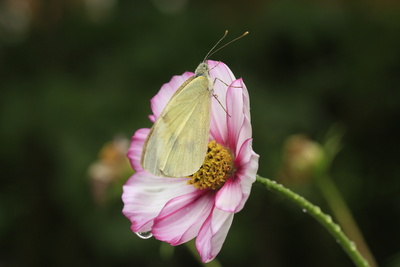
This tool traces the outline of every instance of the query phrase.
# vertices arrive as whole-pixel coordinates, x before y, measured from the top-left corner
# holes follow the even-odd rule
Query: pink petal
[[[186,72],[181,75],[179,75],[173,76],[171,80],[167,83],[163,85],[159,91],[151,100],[151,108],[153,112],[154,115],[150,115],[150,119],[153,123],[156,120],[163,110],[173,95],[182,84],[188,79],[194,75],[194,73],[190,72]]]
[[[228,138],[229,142],[228,146],[234,154],[239,150],[245,140],[251,138],[252,134],[252,129],[250,121],[249,103],[248,98],[248,93],[242,79],[237,79],[239,80],[234,81],[228,89],[227,96],[227,103],[228,113],[232,116],[227,118],[228,132]]]
[[[258,168],[258,160],[259,156],[252,149],[252,139],[247,139],[244,143],[240,149],[235,161],[235,165],[236,171],[233,178],[227,180],[223,187],[218,191],[216,198],[216,207],[222,210],[229,212],[237,212],[242,209],[250,194],[251,189],[252,185],[255,181]]]
[[[228,67],[224,63],[215,61],[207,60],[208,63],[211,70],[210,75],[213,80],[214,84],[213,93],[218,97],[219,103],[214,96],[212,100],[211,121],[211,133],[212,139],[216,140],[219,144],[226,144],[227,138],[227,130],[226,119],[227,115],[224,109],[226,109],[226,93],[228,88],[227,84],[231,84],[235,79],[234,75]]]
[[[140,164],[141,160],[141,156],[143,148],[144,143],[150,130],[150,129],[146,128],[142,128],[142,129],[137,130],[133,136],[131,142],[129,149],[127,153],[127,156],[131,164],[131,165],[135,171],[139,171],[143,170]]]
[[[217,81],[216,80],[214,89],[215,93],[219,93],[223,94],[226,93],[227,87],[227,85],[231,84],[236,79],[234,75],[230,69],[227,65],[220,61],[207,60],[210,70],[210,75],[213,80],[217,78],[223,81]]]
[[[246,117],[250,118],[250,101],[249,94],[247,88],[242,79],[243,78],[241,78],[237,80],[241,80],[241,85],[243,93],[243,103],[245,116],[248,116]]]
[[[242,80],[241,82],[242,86],[241,84],[243,95],[242,93],[244,119],[242,127],[240,131],[239,137],[238,137],[236,145],[236,151],[238,151],[244,142],[248,139],[252,137],[252,131],[250,113],[250,107],[248,90]]]
[[[134,174],[126,183],[123,187],[122,199],[124,203],[123,213],[132,223],[131,229],[135,232],[145,232],[150,231],[153,224],[154,219],[169,200],[178,196],[188,194],[196,189],[186,184],[187,178],[167,178],[157,177],[144,171],[139,171]]]
[[[225,145],[227,141],[227,126],[225,121],[227,115],[218,111],[217,112],[215,107],[222,108],[218,102],[214,99],[212,101],[211,117],[210,128],[210,132],[211,138],[212,140],[216,140],[217,143]],[[220,101],[223,106],[225,102]]]
[[[250,118],[246,116],[244,116],[243,121],[243,123],[240,131],[236,141],[236,152],[239,151],[244,142],[252,137],[252,129],[250,121]]]
[[[233,179],[231,178],[226,181],[224,185],[218,192],[216,196],[216,204],[215,204],[218,209],[228,212],[235,212],[242,199],[242,191],[241,185],[239,180]]]
[[[250,194],[251,188],[253,183],[255,182],[258,168],[258,163],[259,155],[255,153],[252,149],[252,139],[249,139],[245,142],[244,142],[238,154],[235,163],[236,170],[234,179],[240,183],[241,191],[241,199],[239,205],[236,207],[235,212],[239,212],[242,209]]]
[[[202,227],[196,239],[196,246],[201,258],[204,263],[209,262],[214,259],[221,249],[231,225],[235,213],[224,212],[214,207],[212,214],[206,221]]]
[[[234,81],[228,89],[227,94],[227,111],[232,116],[227,118],[228,132],[228,144],[226,144],[231,150],[236,155],[236,146],[238,139],[239,135],[241,131],[244,119],[243,95],[242,84],[243,84],[241,79]]]
[[[236,174],[238,170],[241,170],[243,165],[250,161],[252,149],[252,139],[250,138],[244,142],[237,153],[234,164],[234,165],[236,169]]]
[[[152,233],[158,239],[169,243],[172,245],[178,245],[186,242],[194,238],[198,233],[200,228],[211,212],[214,205],[214,192],[204,192],[199,189],[188,194],[175,198],[168,202],[154,222]],[[193,188],[193,186],[188,186]]]

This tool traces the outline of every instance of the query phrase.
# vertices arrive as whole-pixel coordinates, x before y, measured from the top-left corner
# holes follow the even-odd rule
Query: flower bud
[[[320,164],[323,157],[323,150],[320,144],[311,140],[307,136],[300,134],[296,134],[298,135],[293,135],[287,138],[284,145],[283,162],[282,167],[280,171],[279,176],[283,183],[300,184],[308,183],[313,174],[316,169],[316,167]]]

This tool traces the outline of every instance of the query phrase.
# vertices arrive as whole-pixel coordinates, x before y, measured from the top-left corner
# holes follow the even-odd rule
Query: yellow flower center
[[[233,158],[229,150],[219,144],[217,144],[215,140],[209,142],[208,146],[208,150],[203,164],[199,170],[195,173],[188,177],[192,179],[187,182],[188,186],[190,184],[199,189],[210,189],[215,190],[221,188],[224,183],[225,183],[226,179],[230,177],[233,172]]]

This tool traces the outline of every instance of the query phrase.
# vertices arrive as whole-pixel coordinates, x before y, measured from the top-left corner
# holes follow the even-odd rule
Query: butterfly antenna
[[[227,36],[228,32],[228,30],[226,30],[224,34],[219,40],[209,51],[206,55],[203,61],[204,62],[214,53],[213,51],[223,39]]]
[[[250,33],[247,31],[240,36],[232,40],[215,50],[214,50],[217,45],[227,36],[228,32],[228,30],[226,30],[225,33],[221,39],[220,37],[220,39],[207,54],[204,59],[203,62],[213,55],[214,54],[223,48],[232,43],[244,37]]]

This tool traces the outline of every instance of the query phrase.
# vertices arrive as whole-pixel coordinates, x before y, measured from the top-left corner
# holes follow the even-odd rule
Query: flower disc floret
[[[186,183],[190,184],[199,189],[208,189],[215,190],[221,188],[225,182],[227,178],[231,177],[233,170],[233,158],[229,150],[219,144],[213,139],[208,145],[208,149],[204,163],[198,171],[189,177],[192,178]]]

